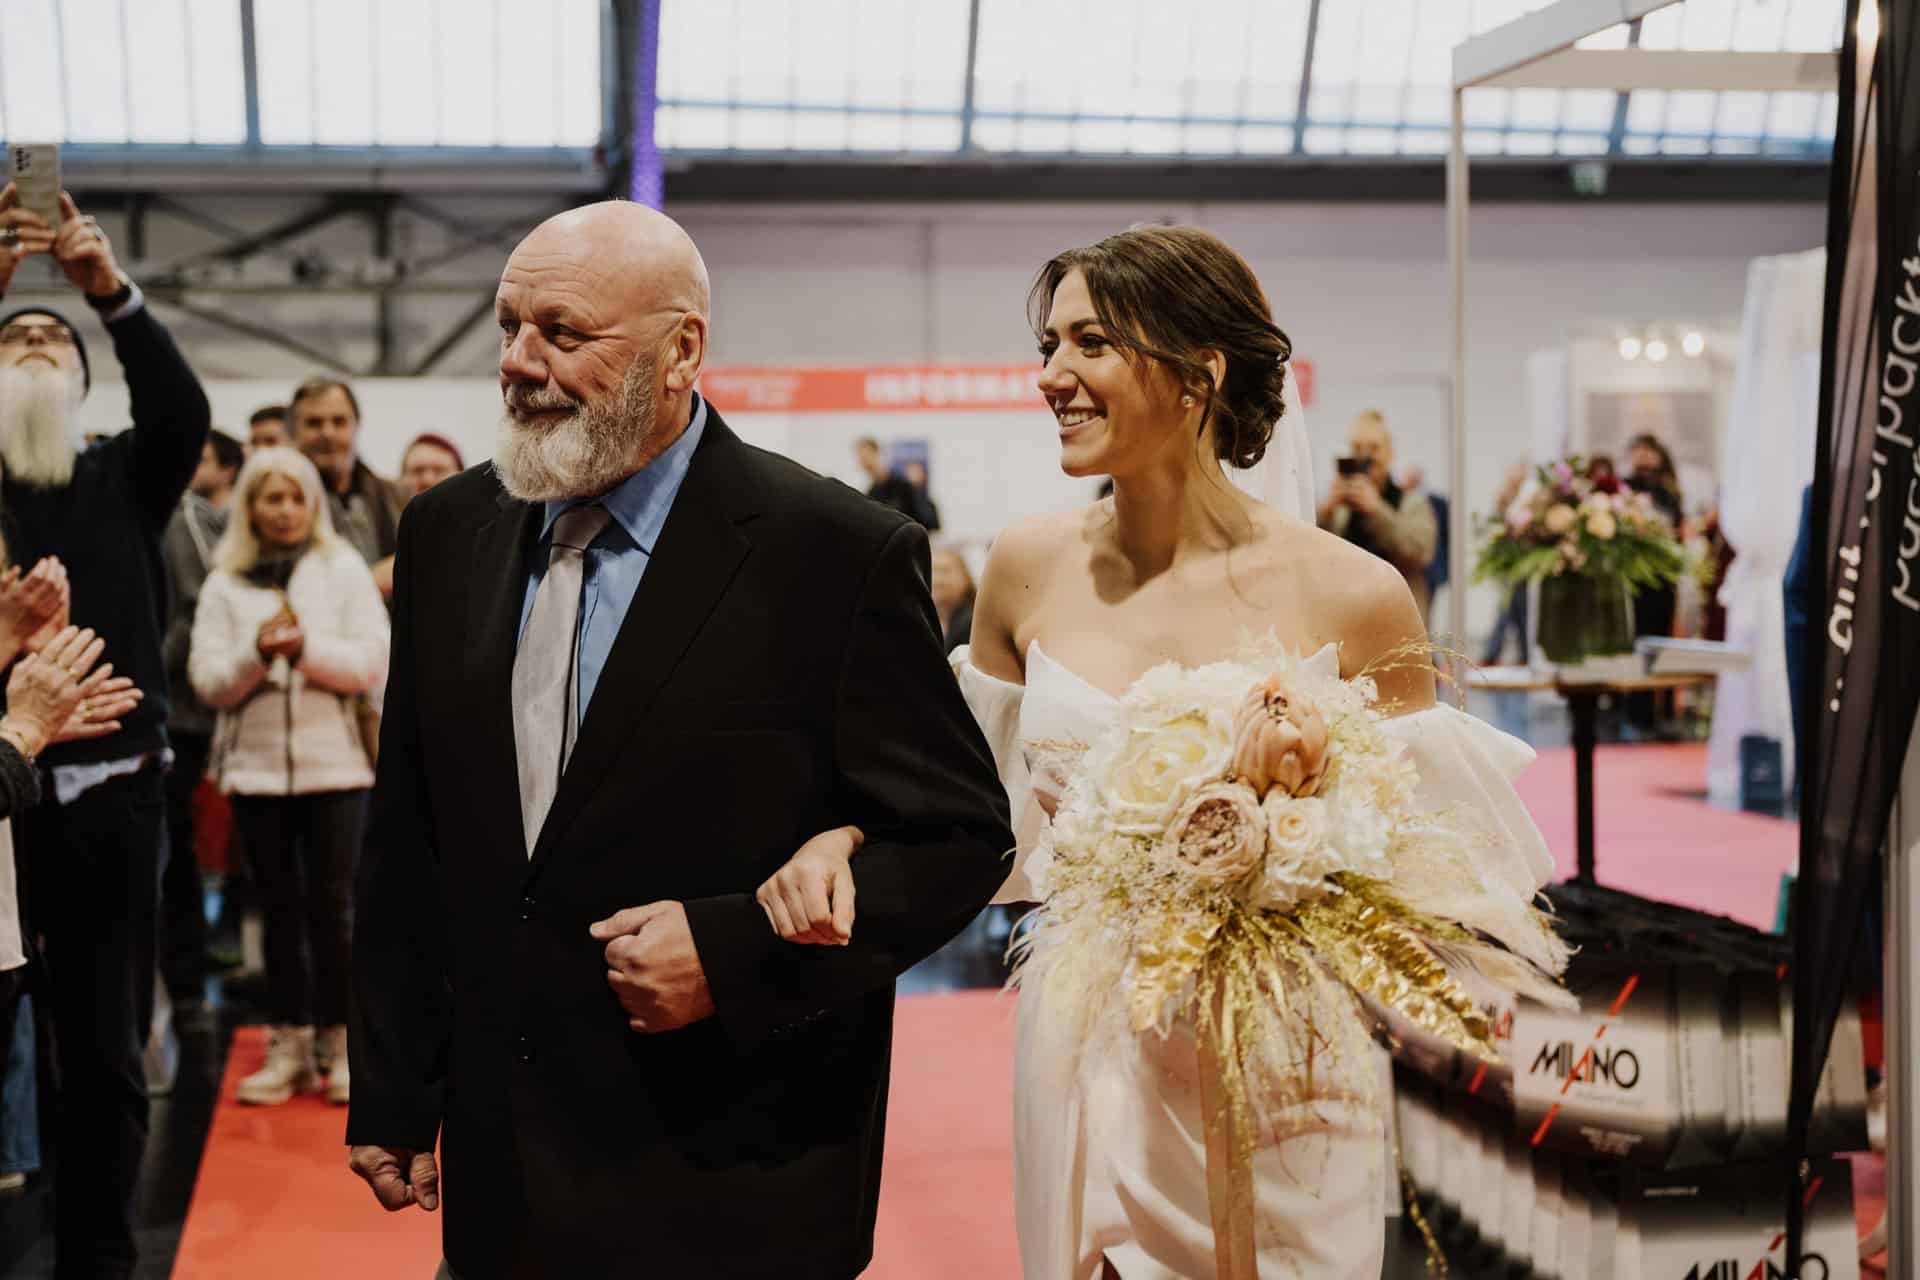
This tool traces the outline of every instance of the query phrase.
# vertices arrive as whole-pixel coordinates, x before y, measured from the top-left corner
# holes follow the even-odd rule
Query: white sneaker
[[[238,1102],[251,1105],[278,1105],[286,1102],[297,1093],[311,1092],[320,1088],[320,1080],[314,1064],[314,1030],[310,1027],[279,1026],[272,1029],[266,1061],[261,1069],[243,1079],[237,1087]]]
[[[345,1025],[335,1025],[325,1029],[318,1041],[324,1045],[330,1065],[327,1086],[327,1098],[331,1104],[344,1106],[350,1102],[350,1078]]]

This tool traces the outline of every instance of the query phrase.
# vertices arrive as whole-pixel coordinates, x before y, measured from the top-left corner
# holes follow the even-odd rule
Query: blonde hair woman
[[[215,549],[194,622],[188,673],[193,687],[218,714],[211,771],[232,804],[263,902],[273,1032],[266,1064],[239,1084],[240,1101],[269,1106],[318,1087],[321,1064],[329,1065],[329,1099],[344,1105],[349,1093],[345,1031],[354,870],[374,771],[355,708],[360,698],[377,696],[385,680],[389,635],[386,610],[365,561],[333,529],[318,471],[299,451],[279,446],[255,452],[239,473],[229,526]]]

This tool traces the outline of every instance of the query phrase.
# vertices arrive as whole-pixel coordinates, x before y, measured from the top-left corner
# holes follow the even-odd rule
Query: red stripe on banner
[[[1553,1122],[1559,1113],[1561,1106],[1560,1102],[1554,1102],[1531,1139],[1531,1145],[1537,1147],[1543,1142]]]
[[[975,411],[996,409],[1046,411],[1038,386],[1039,365],[1032,361],[1018,364],[845,367],[718,367],[703,371],[700,384],[702,390],[723,412]],[[1294,360],[1291,365],[1304,406],[1313,404],[1313,369],[1310,361]]]
[[[1470,1084],[1468,1091],[1470,1095],[1477,1093],[1485,1078],[1488,1069],[1486,1062],[1481,1062]]]
[[[1637,987],[1639,979],[1637,973],[1628,977],[1610,1008],[1606,1018],[1597,1028],[1593,1038],[1594,1043],[1586,1048],[1563,1082],[1560,1091],[1562,1098],[1566,1095],[1572,1084],[1581,1078],[1592,1062],[1594,1048],[1604,1036],[1611,1020],[1618,1016]],[[1556,1101],[1551,1107],[1533,1136],[1531,1145],[1538,1146],[1543,1141],[1562,1105]]]

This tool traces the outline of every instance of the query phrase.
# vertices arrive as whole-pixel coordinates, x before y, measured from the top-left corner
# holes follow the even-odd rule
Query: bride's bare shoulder
[[[1023,679],[1023,652],[1017,638],[1022,625],[1037,607],[1054,572],[1073,561],[1070,551],[1083,541],[1093,510],[1083,509],[1024,518],[1005,527],[992,543],[976,597],[971,654],[976,667],[1006,680]]]
[[[1061,555],[1082,541],[1089,522],[1097,511],[1097,506],[1022,518],[1004,528],[991,545],[983,578],[982,591],[994,579],[999,579],[997,586],[1003,591],[1014,587],[1033,588],[1061,563]]]
[[[1402,574],[1388,562],[1310,524],[1282,519],[1270,524],[1270,568],[1281,580],[1274,585],[1306,615],[1311,632],[1340,646],[1342,671],[1350,676],[1380,659],[1387,659],[1427,640],[1427,633],[1416,602]],[[1418,706],[1431,702],[1431,677],[1421,664],[1414,664],[1404,676],[1382,677],[1383,694],[1390,683],[1398,700]]]

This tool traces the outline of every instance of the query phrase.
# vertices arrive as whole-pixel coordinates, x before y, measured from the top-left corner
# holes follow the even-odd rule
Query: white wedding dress
[[[1196,1048],[1190,1034],[1136,1036],[1125,1054],[1081,1055],[1071,1041],[1073,1020],[1049,1009],[1043,990],[1027,987],[1020,992],[1015,1077],[1015,1185],[1017,1222],[1025,1280],[1086,1280],[1100,1275],[1103,1254],[1125,1280],[1210,1280],[1216,1276]],[[1390,1101],[1377,1059],[1370,1057],[1316,1073],[1312,1099],[1281,1107],[1253,1165],[1259,1276],[1321,1280],[1377,1280],[1381,1272],[1390,1161],[1382,1120]],[[1450,707],[1440,706],[1389,722],[1421,774],[1420,803],[1437,807],[1468,806],[1489,833],[1483,891],[1529,899],[1552,872],[1551,856],[1510,782],[1534,757],[1526,745]],[[1047,656],[1036,643],[1027,653],[1025,687],[986,675],[957,650],[953,661],[965,695],[991,746],[1010,801],[1018,844],[1011,875],[996,901],[1019,902],[1035,898],[1029,874],[1047,817],[1036,797],[1024,743],[1093,741],[1113,720],[1118,701]],[[1337,652],[1330,646],[1312,659],[1337,671]]]

